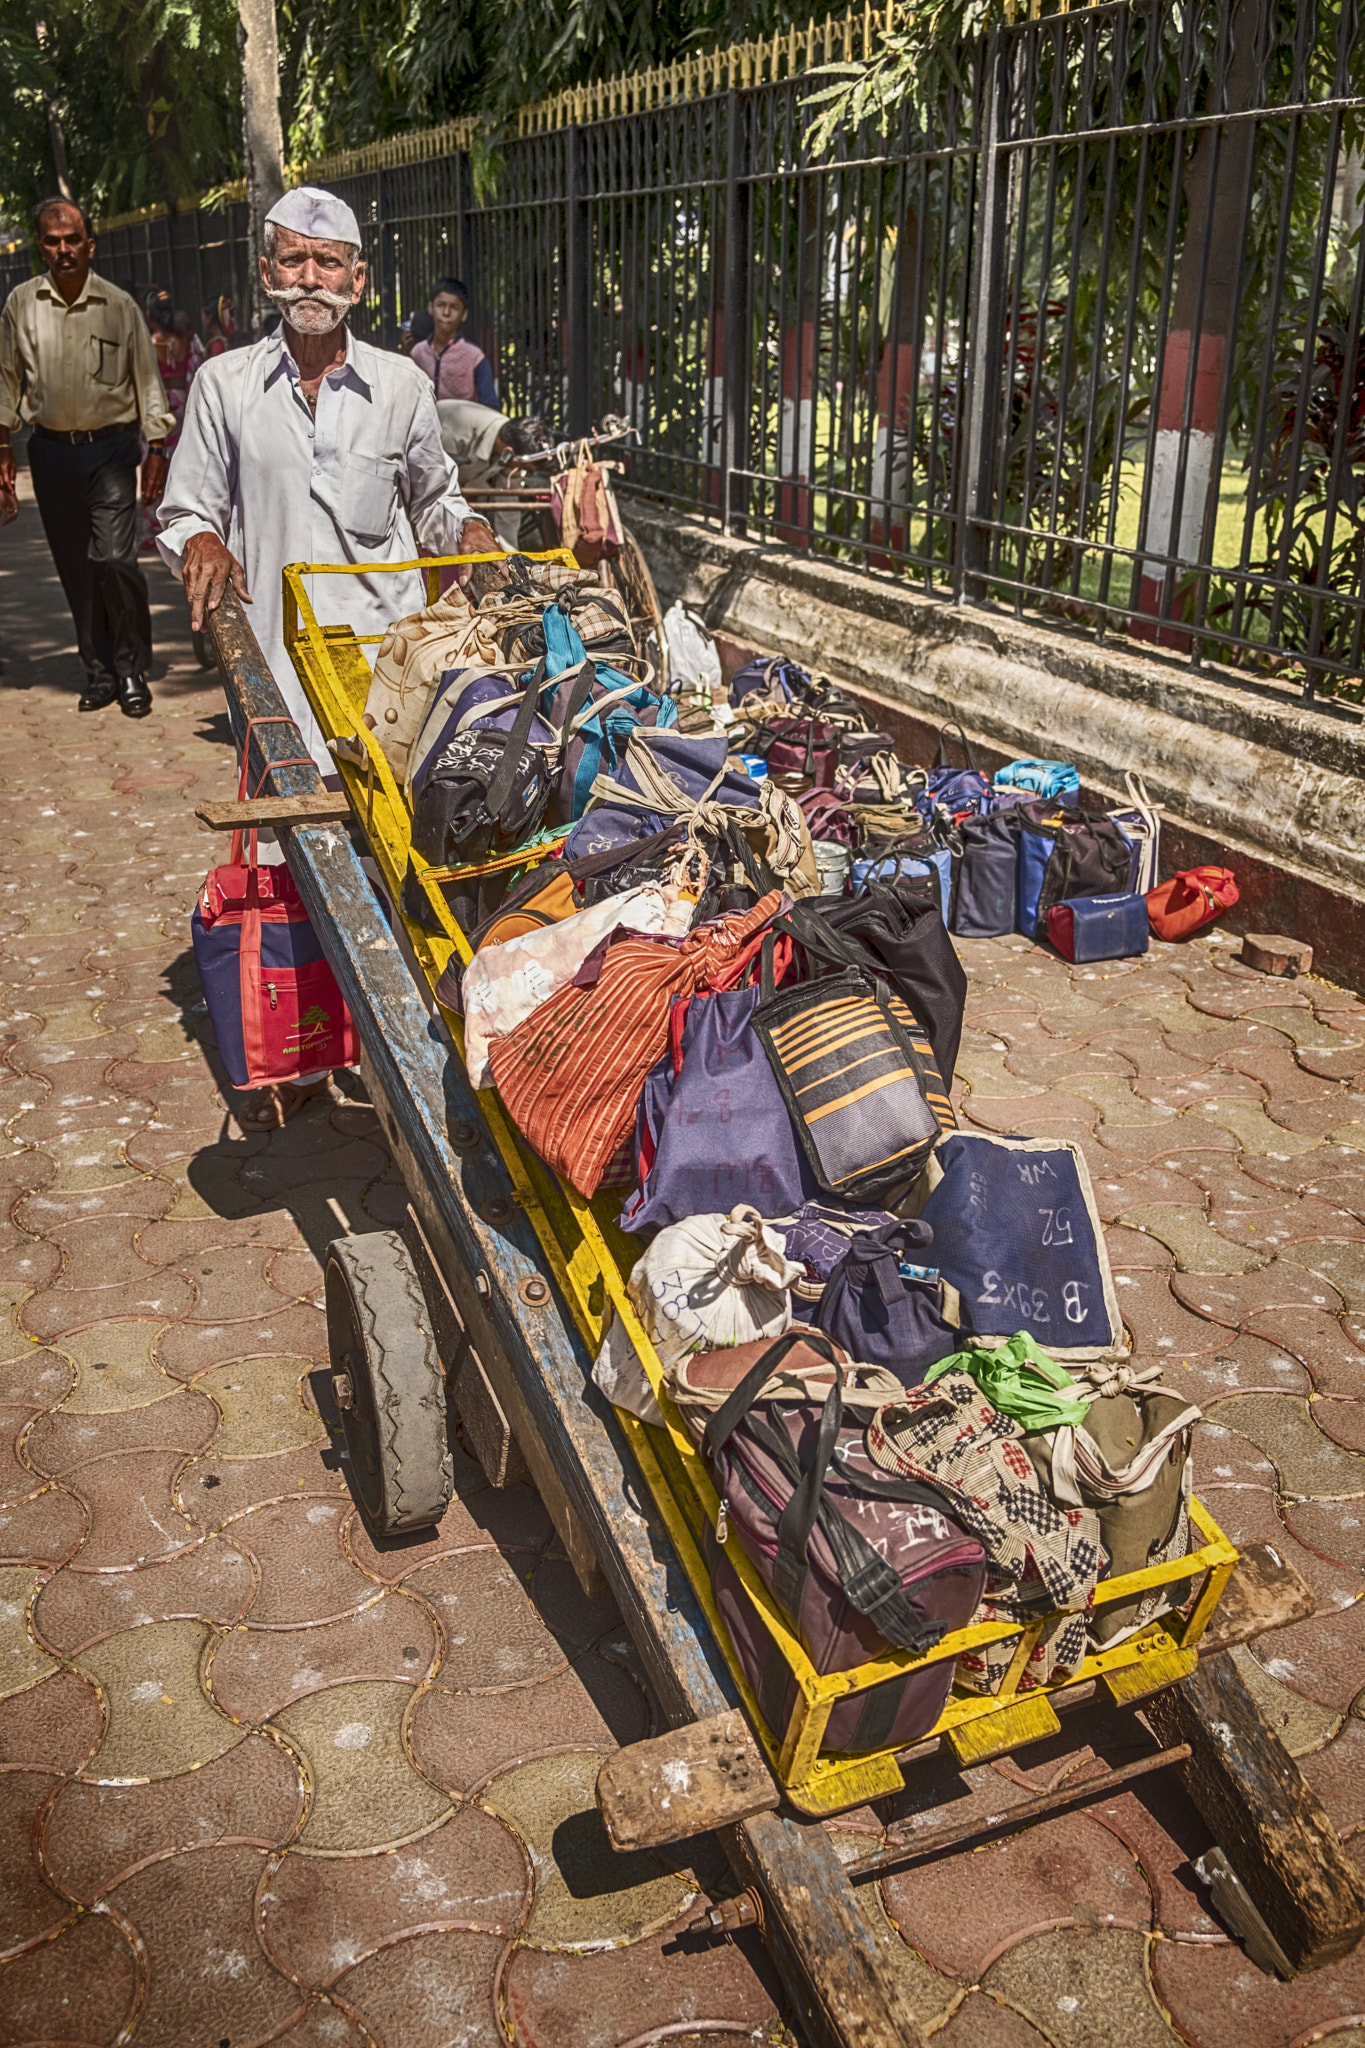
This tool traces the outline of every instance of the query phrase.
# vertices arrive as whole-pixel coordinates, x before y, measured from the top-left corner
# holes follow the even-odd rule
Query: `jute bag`
[[[445,670],[475,666],[497,669],[501,663],[500,639],[503,622],[496,614],[476,608],[462,590],[453,586],[437,603],[392,624],[379,649],[366,701],[366,716],[399,784],[406,780],[410,750],[424,723],[432,696]]]
[[[1139,1370],[1120,1363],[1100,1362],[1075,1379],[1074,1394],[1091,1402],[1084,1421],[1025,1437],[1025,1446],[1053,1500],[1062,1506],[1096,1511],[1109,1562],[1106,1576],[1115,1578],[1185,1556],[1189,1551],[1190,1432],[1202,1413],[1179,1392],[1160,1384],[1160,1366]],[[1112,1646],[1184,1600],[1187,1582],[1157,1586],[1134,1600],[1097,1606],[1090,1617],[1090,1634],[1096,1646]]]

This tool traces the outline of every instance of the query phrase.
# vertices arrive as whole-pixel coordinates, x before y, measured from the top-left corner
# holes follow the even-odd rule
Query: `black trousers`
[[[146,673],[152,659],[151,626],[147,585],[138,559],[139,529],[137,490],[140,438],[135,422],[123,433],[89,443],[71,444],[30,435],[29,460],[35,495],[51,552],[74,620],[81,661],[89,678]]]

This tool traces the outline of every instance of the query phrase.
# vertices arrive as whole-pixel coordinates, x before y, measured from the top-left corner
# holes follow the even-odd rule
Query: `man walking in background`
[[[29,459],[34,491],[46,535],[71,611],[86,680],[77,708],[83,713],[104,709],[117,698],[125,715],[141,719],[153,709],[147,678],[152,652],[148,590],[138,557],[136,473],[140,457],[139,421],[150,446],[143,473],[142,503],[156,504],[166,477],[165,437],[174,425],[146,324],[133,299],[91,271],[96,244],[84,209],[56,197],[35,208],[34,227],[47,272],[12,289],[0,315],[0,503],[13,501],[16,473],[10,433],[25,420],[32,422]]]

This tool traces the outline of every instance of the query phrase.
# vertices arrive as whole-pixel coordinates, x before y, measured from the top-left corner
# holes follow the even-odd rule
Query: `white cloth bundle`
[[[681,937],[688,931],[696,903],[673,886],[648,883],[604,899],[563,920],[480,949],[463,973],[461,992],[465,1026],[465,1057],[471,1083],[477,1090],[493,1085],[488,1051],[492,1041],[510,1032],[546,1000],[571,981],[600,940],[618,926],[649,935]]]
[[[739,1205],[728,1215],[693,1216],[660,1232],[633,1268],[626,1290],[666,1372],[692,1351],[718,1349],[782,1335],[792,1325],[791,1287],[805,1269],[786,1258],[782,1240],[749,1205]],[[617,1319],[607,1333],[592,1375],[595,1384],[616,1404],[652,1423],[662,1419],[643,1369]]]
[[[679,685],[709,700],[722,696],[722,672],[720,660],[712,635],[699,615],[677,600],[662,619],[666,648],[665,682],[670,686]]]

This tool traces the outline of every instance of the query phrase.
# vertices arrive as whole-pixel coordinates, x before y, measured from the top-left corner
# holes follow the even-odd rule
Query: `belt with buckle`
[[[124,434],[138,425],[137,418],[91,429],[56,430],[37,422],[33,423],[32,430],[39,437],[71,445],[82,445]]]

